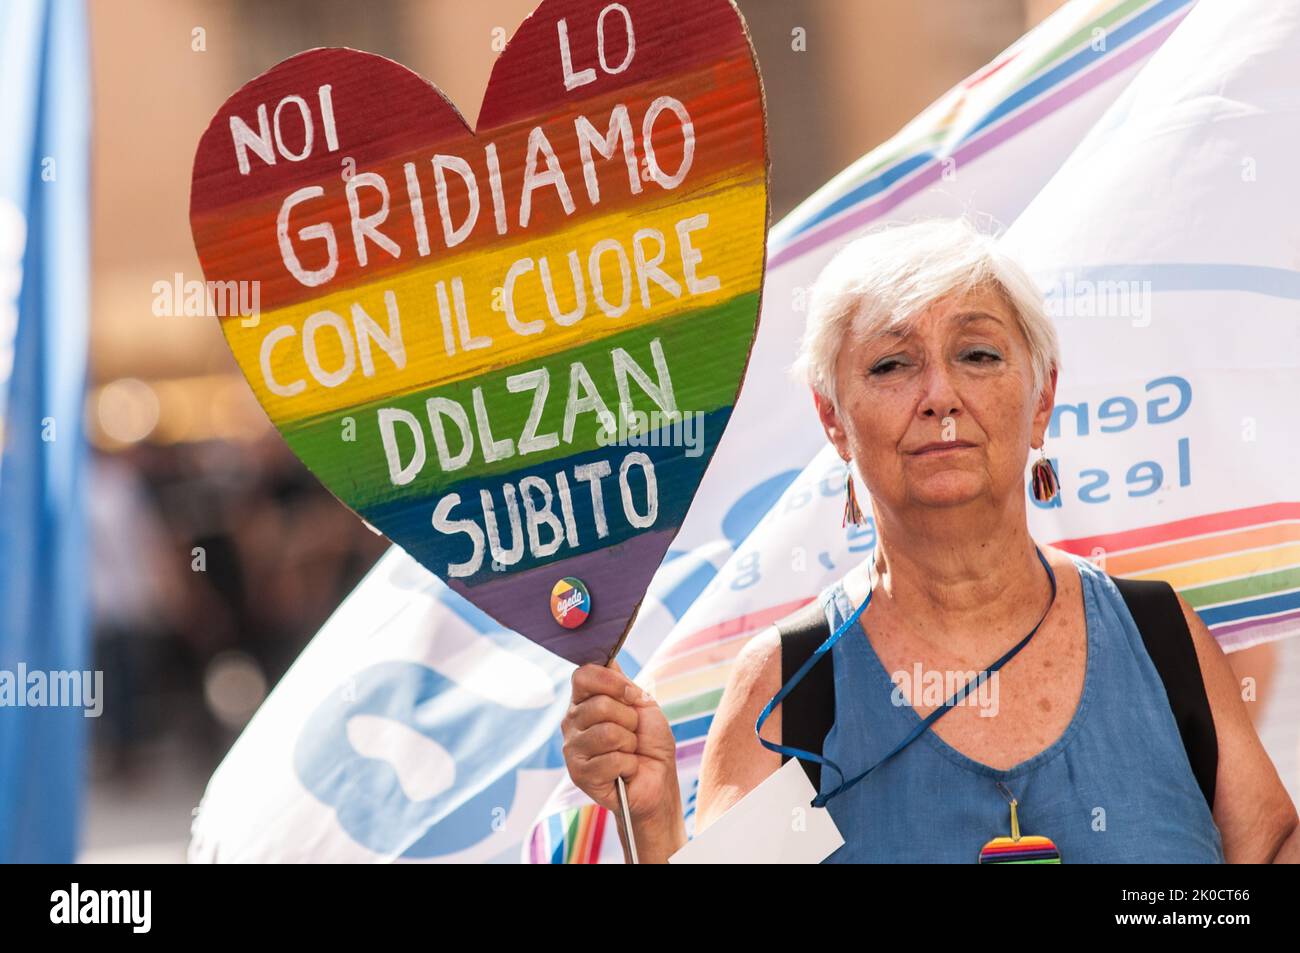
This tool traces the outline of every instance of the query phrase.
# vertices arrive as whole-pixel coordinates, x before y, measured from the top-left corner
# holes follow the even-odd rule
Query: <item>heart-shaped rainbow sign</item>
[[[494,618],[573,662],[605,662],[616,651],[691,502],[731,414],[757,328],[768,216],[766,134],[761,85],[744,22],[730,0],[545,0],[521,26],[495,64],[475,132],[434,86],[392,60],[349,49],[315,49],[290,58],[245,85],[221,107],[200,141],[193,170],[190,219],[198,254],[229,345],[262,405],[292,449],[333,494]],[[252,317],[221,304],[233,300],[258,302]]]

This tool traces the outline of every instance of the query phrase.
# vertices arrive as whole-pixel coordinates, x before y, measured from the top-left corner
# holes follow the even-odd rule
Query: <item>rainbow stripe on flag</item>
[[[1052,545],[1092,560],[1112,576],[1166,580],[1192,606],[1225,650],[1241,649],[1295,633],[1300,626],[1300,502],[1282,502],[1221,512],[1124,531],[1058,541]]]
[[[1080,96],[1146,59],[1163,43],[1195,4],[1195,0],[1103,0],[1095,3],[1068,3],[980,70],[945,94],[894,136],[840,173],[771,229],[769,267],[773,269],[860,230],[926,190],[941,185],[945,171],[953,162],[959,167],[1021,135]]]

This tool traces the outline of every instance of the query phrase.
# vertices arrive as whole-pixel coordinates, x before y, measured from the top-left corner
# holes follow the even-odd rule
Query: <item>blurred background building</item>
[[[473,123],[498,45],[534,7],[534,0],[399,0],[362,4],[338,0],[111,0],[90,0],[93,81],[92,329],[86,425],[95,456],[90,493],[96,667],[105,670],[106,714],[91,724],[91,783],[82,852],[84,860],[182,860],[191,813],[211,772],[254,710],[328,615],[388,545],[322,488],[288,450],[259,408],[212,318],[154,315],[154,283],[202,278],[187,223],[193,150],[214,111],[237,87],[287,56],[316,46],[350,46],[392,57],[436,83]],[[771,197],[774,222],[838,171],[888,137],[947,89],[981,67],[1059,5],[1055,0],[740,0],[765,78],[771,150]]]

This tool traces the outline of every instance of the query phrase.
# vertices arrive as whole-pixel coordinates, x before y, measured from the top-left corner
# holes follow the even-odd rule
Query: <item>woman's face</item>
[[[1031,446],[1040,446],[1054,401],[1056,374],[1053,369],[1041,403],[1033,404],[1033,379],[1029,348],[1010,306],[995,289],[983,289],[936,300],[901,332],[893,331],[867,341],[855,327],[839,352],[836,373],[838,410],[819,396],[815,399],[824,428],[842,457],[854,460],[872,498],[894,510],[911,506],[948,507],[983,498],[1000,504],[1012,493],[1024,493],[1024,470]],[[944,444],[943,449],[923,451],[930,444]]]

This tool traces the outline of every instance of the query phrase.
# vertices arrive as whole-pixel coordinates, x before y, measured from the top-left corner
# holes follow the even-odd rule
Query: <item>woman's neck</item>
[[[877,616],[886,614],[919,635],[931,634],[932,640],[949,648],[973,647],[1022,626],[1027,618],[1031,627],[1048,605],[1051,588],[1027,528],[1023,504],[1019,500],[998,510],[977,504],[930,511],[919,518],[910,513],[905,524],[873,501],[878,539],[872,571],[869,559],[862,566],[851,597],[864,599],[871,575],[876,581],[872,600]]]

